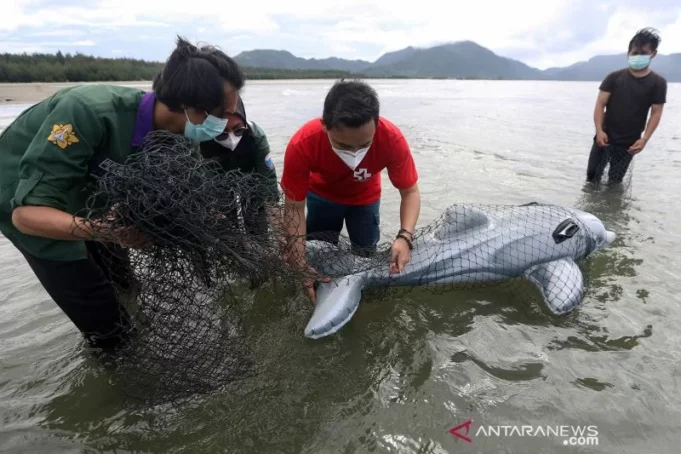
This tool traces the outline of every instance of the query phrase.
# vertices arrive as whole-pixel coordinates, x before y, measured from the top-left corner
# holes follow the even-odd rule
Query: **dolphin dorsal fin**
[[[582,303],[584,290],[583,287],[583,277],[580,268],[570,256],[562,259],[541,264],[532,267],[525,271],[524,275],[529,280],[535,284],[542,294],[545,303],[551,312],[557,315],[561,315],[571,311]]]
[[[446,210],[442,221],[443,223],[433,236],[439,240],[445,240],[455,235],[460,234],[468,230],[485,226],[489,224],[489,219],[486,213],[474,207],[463,205],[454,205]]]

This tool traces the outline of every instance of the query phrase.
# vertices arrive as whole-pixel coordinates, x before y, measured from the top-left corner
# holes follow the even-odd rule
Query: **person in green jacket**
[[[21,252],[46,291],[82,333],[91,346],[108,349],[118,346],[131,326],[129,316],[116,297],[112,272],[103,265],[112,261],[105,255],[104,242],[117,243],[125,247],[142,246],[145,240],[133,231],[113,238],[100,236],[74,215],[83,208],[94,187],[94,176],[105,169],[107,161],[123,163],[130,154],[138,151],[146,134],[153,130],[163,130],[184,135],[198,143],[212,139],[223,133],[228,121],[227,113],[235,111],[238,94],[246,80],[237,63],[221,51],[210,46],[197,47],[178,37],[177,45],[148,93],[136,88],[104,85],[84,85],[65,88],[23,112],[0,134],[0,232]]]

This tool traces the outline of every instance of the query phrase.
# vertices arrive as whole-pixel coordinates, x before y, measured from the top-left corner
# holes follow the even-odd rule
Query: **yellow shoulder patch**
[[[70,145],[74,143],[80,142],[75,133],[71,124],[55,124],[52,128],[51,134],[49,135],[47,140],[51,142],[56,145],[63,150]]]

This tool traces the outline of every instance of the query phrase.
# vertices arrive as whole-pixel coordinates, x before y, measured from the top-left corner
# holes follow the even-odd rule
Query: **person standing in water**
[[[587,166],[587,182],[599,182],[606,166],[609,162],[608,182],[613,183],[621,183],[634,156],[643,151],[659,124],[666,101],[667,85],[665,78],[650,69],[651,61],[655,58],[660,40],[658,33],[654,29],[646,28],[637,32],[629,43],[628,54],[629,64],[627,68],[611,72],[601,83],[594,111],[595,135]],[[649,111],[650,117],[646,125]]]
[[[93,347],[108,349],[116,348],[127,336],[131,322],[127,312],[117,297],[114,284],[127,285],[106,265],[113,257],[123,271],[126,266],[125,249],[145,246],[146,239],[136,231],[119,232],[115,236],[94,229],[75,214],[85,207],[88,196],[96,189],[95,176],[104,171],[106,162],[123,163],[128,156],[139,151],[145,136],[155,129],[184,135],[195,143],[212,140],[223,133],[229,121],[228,113],[236,111],[238,95],[245,83],[245,77],[238,64],[220,50],[210,46],[197,47],[178,37],[177,45],[148,93],[136,88],[95,84],[65,88],[21,113],[0,135],[0,231],[22,255],[46,291]]]

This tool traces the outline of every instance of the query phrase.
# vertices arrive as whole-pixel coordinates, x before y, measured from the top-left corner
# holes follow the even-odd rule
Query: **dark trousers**
[[[73,261],[54,261],[38,258],[20,250],[34,273],[49,295],[83,334],[91,346],[97,348],[112,349],[120,345],[130,332],[131,323],[128,313],[118,300],[115,284],[120,290],[128,288],[131,282],[126,250],[109,245],[109,250],[99,243],[86,242],[88,250],[88,259]]]
[[[596,183],[600,182],[606,166],[609,164],[608,177],[608,183],[621,183],[629,167],[633,157],[628,151],[629,147],[614,145],[608,145],[605,147],[601,147],[594,141],[590,154],[587,167],[587,181]]]
[[[363,255],[373,254],[380,237],[380,200],[368,205],[349,205],[337,203],[324,198],[310,191],[307,196],[307,215],[306,222],[308,238],[313,239],[319,239],[331,242],[337,243],[341,231],[345,222],[350,240],[355,251]]]

